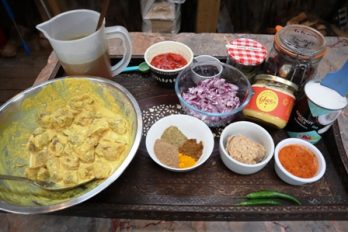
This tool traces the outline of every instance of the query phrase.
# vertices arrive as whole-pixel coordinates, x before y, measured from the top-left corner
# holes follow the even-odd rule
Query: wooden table
[[[144,142],[147,129],[160,116],[149,112],[156,112],[156,106],[163,105],[174,108],[178,101],[173,90],[159,86],[151,75],[142,76],[134,72],[133,74],[123,74],[113,79],[128,89],[138,101],[144,115],[144,127],[143,140],[134,159],[123,175],[109,187],[99,194],[86,202],[71,208],[56,213],[60,214],[84,216],[179,220],[299,220],[348,219],[348,202],[347,185],[348,159],[341,137],[347,144],[347,123],[342,124],[344,129],[342,135],[337,122],[317,146],[323,152],[327,162],[327,171],[323,179],[316,183],[306,186],[291,186],[284,183],[277,177],[273,169],[273,160],[262,172],[249,176],[243,176],[232,173],[223,164],[218,154],[217,138],[215,138],[215,147],[211,158],[201,167],[193,172],[185,173],[174,173],[166,171],[154,163],[147,154]],[[220,34],[193,34],[189,33],[174,35],[131,33],[133,45],[133,61],[140,62],[146,48],[157,41],[168,40],[180,41],[191,47],[195,55],[206,54],[212,55],[222,59],[226,57],[225,42],[242,35]],[[262,188],[275,189],[289,193],[299,197],[304,204],[300,206],[287,205],[278,207],[244,207],[236,206],[243,198],[246,193],[257,190]],[[348,56],[348,40],[337,38],[327,38],[329,50],[318,68],[318,77],[324,76],[327,72],[336,70],[344,63]],[[53,52],[46,65],[37,78],[34,85],[47,80],[64,74]],[[267,35],[244,35],[262,42],[270,51],[273,36]],[[286,137],[285,132],[280,130],[270,130],[275,143]],[[116,41],[109,41],[111,55],[116,57],[120,54]],[[343,114],[345,119],[347,118],[347,111]],[[174,112],[169,110],[167,114]]]

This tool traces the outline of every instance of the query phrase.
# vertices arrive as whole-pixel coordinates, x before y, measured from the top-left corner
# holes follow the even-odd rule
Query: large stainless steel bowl
[[[109,97],[116,101],[121,110],[130,121],[132,129],[132,143],[128,154],[117,169],[106,179],[102,181],[95,181],[82,187],[62,192],[49,192],[27,182],[5,181],[0,181],[0,209],[5,211],[23,214],[33,214],[51,212],[67,208],[80,203],[94,196],[103,190],[115,181],[124,171],[130,163],[135,155],[140,143],[143,124],[142,123],[142,117],[140,108],[137,102],[127,89],[116,83],[106,79],[91,77],[71,77],[52,80],[30,88],[17,95],[0,107],[0,174],[23,175],[25,165],[28,161],[22,155],[27,139],[33,128],[37,128],[36,119],[37,113],[49,106],[50,106],[50,100],[57,96],[64,97],[71,89],[65,80],[75,80],[82,83],[89,83],[95,90],[102,99],[107,91]],[[43,95],[50,95],[53,90],[57,95],[48,96],[44,101]],[[80,85],[79,92],[83,94],[84,90],[83,85]],[[36,199],[39,195],[44,200],[38,203]],[[105,101],[110,101],[110,99],[105,99]]]

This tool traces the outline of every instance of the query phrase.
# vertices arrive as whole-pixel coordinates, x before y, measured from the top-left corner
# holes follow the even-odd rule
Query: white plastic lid
[[[309,81],[305,86],[305,91],[306,95],[312,102],[321,107],[331,110],[338,110],[343,109],[346,105],[347,107],[348,102],[347,98],[342,96],[337,92],[334,90],[320,84],[319,82],[315,81]]]

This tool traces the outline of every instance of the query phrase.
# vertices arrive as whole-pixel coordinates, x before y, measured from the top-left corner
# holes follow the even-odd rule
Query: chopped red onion
[[[238,86],[230,83],[227,83],[225,79],[219,78],[212,78],[203,81],[195,87],[189,88],[187,92],[183,93],[183,97],[188,103],[201,110],[212,113],[221,113],[228,112],[240,106],[240,100],[238,96],[237,97]]]

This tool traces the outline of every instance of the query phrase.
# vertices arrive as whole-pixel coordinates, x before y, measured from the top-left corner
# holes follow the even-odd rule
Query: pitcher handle
[[[107,39],[116,38],[118,38],[122,40],[123,50],[124,48],[123,56],[122,60],[121,60],[116,64],[111,67],[112,75],[113,77],[117,75],[123,71],[128,65],[130,61],[132,54],[132,46],[130,38],[127,29],[121,26],[113,26],[109,27],[105,27],[105,31]]]

